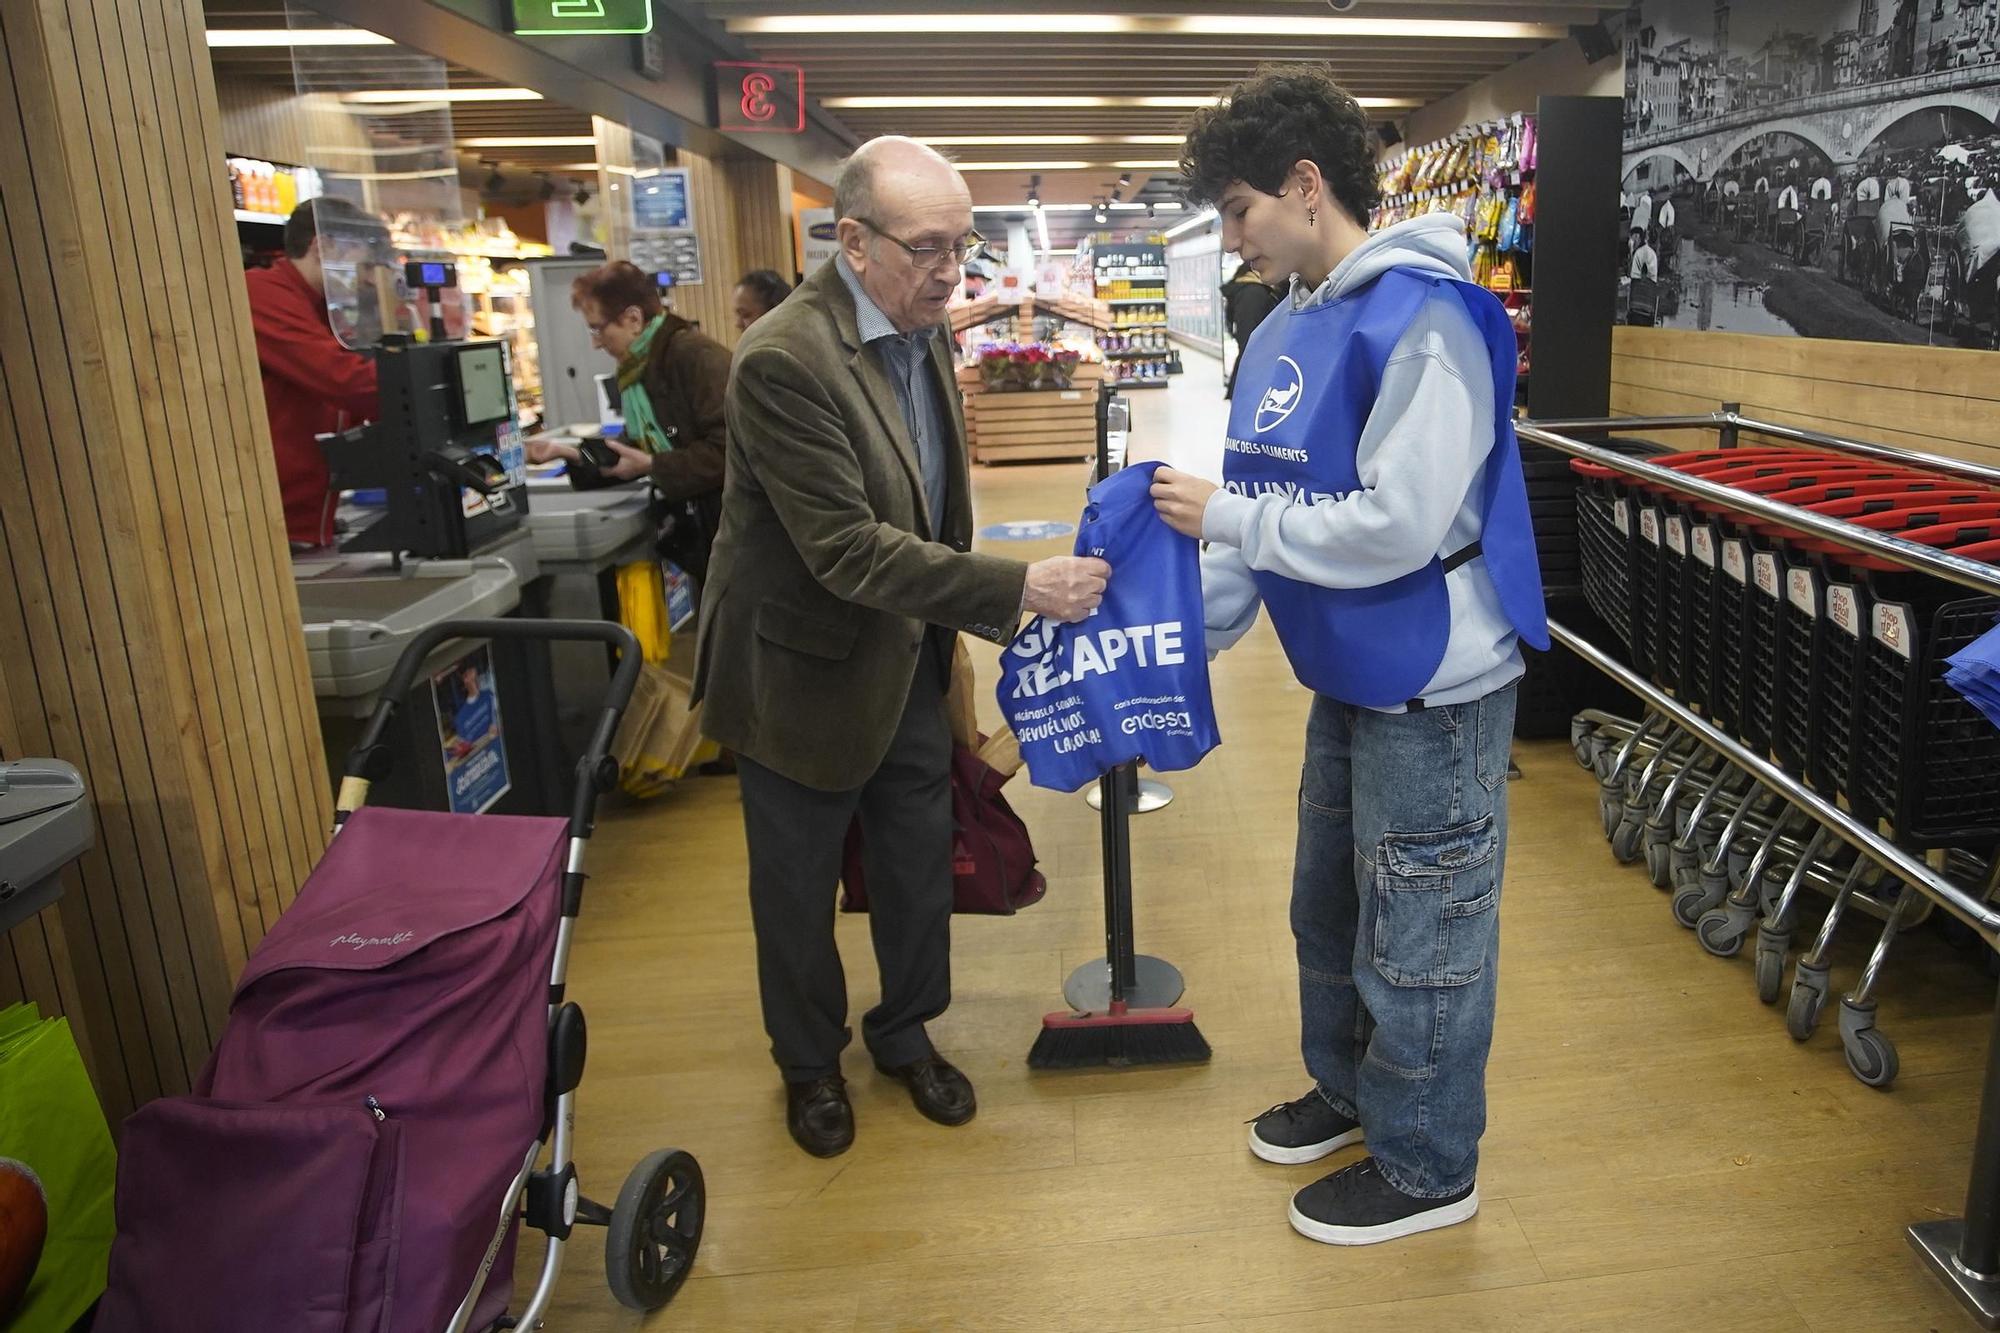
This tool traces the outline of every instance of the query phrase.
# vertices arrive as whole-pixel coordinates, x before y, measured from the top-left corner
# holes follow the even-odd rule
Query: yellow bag
[[[649,559],[621,566],[615,573],[621,620],[639,640],[643,659],[647,664],[660,665],[666,661],[671,647],[663,579],[658,563]]]
[[[668,624],[664,581],[657,561],[643,560],[620,567],[616,573],[621,620],[639,640],[644,665],[612,746],[621,768],[620,789],[633,798],[646,799],[663,793],[692,766],[720,755],[719,748],[702,740],[699,729],[699,707],[690,705],[692,678],[670,664],[676,643]]]

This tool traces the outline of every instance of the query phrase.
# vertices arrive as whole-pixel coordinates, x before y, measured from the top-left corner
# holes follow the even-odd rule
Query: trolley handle
[[[336,810],[336,825],[365,802],[369,786],[387,773],[391,756],[381,740],[413,685],[424,660],[442,643],[457,638],[557,642],[601,642],[618,651],[618,661],[592,738],[578,761],[570,818],[572,837],[589,837],[597,795],[615,786],[618,774],[610,746],[635,688],[642,662],[641,648],[631,630],[621,624],[599,621],[483,618],[446,620],[425,628],[405,648],[395,664],[361,736],[346,757]]]

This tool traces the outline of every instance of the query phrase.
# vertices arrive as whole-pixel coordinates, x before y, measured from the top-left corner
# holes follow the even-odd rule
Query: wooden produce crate
[[[967,425],[973,460],[979,463],[1081,459],[1093,455],[1096,445],[1096,398],[1105,370],[1101,363],[1084,363],[1077,367],[1068,390],[986,391],[976,369],[960,370],[959,381],[965,400]]]

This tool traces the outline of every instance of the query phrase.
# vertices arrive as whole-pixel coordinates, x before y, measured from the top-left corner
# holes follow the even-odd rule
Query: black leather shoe
[[[787,1125],[792,1136],[801,1148],[816,1157],[827,1158],[839,1155],[851,1147],[854,1139],[854,1121],[843,1078],[837,1075],[809,1081],[787,1083]]]
[[[940,1057],[933,1055],[894,1069],[877,1062],[877,1071],[909,1087],[915,1107],[929,1119],[946,1126],[958,1126],[970,1121],[976,1112],[976,1099],[972,1085],[962,1072]]]

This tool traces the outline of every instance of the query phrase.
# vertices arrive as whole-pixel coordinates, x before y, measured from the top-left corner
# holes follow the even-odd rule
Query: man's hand
[[[1156,471],[1150,493],[1160,517],[1176,532],[1199,539],[1202,535],[1203,514],[1210,499],[1219,489],[1214,483],[1163,466]]]
[[[649,453],[617,440],[604,441],[618,455],[618,461],[612,468],[604,470],[602,476],[621,481],[631,481],[647,476],[651,472],[652,457]]]
[[[1064,556],[1041,560],[1028,566],[1025,589],[1025,610],[1068,623],[1080,621],[1101,602],[1111,569],[1107,562],[1093,557]]]

